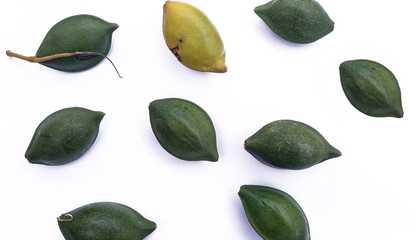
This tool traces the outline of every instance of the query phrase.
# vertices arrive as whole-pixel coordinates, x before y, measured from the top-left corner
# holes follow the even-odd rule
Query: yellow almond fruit
[[[163,33],[167,46],[182,64],[190,68],[198,71],[223,73],[227,71],[225,63],[225,51],[223,43],[219,34],[216,28],[204,13],[195,7],[187,3],[172,1],[168,1],[164,4],[163,11]]]

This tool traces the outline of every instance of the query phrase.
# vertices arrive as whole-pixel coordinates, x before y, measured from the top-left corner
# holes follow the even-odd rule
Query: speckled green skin
[[[334,27],[334,23],[319,3],[312,0],[273,0],[265,4],[258,6],[254,10],[257,15],[264,21],[271,30],[284,39],[291,42],[304,44],[316,41],[333,31]]]
[[[118,239],[123,240],[141,240],[153,232],[157,227],[155,223],[145,218],[135,210],[127,206],[118,203],[106,202],[98,202],[83,206],[60,216],[58,219],[58,224],[61,231],[66,240],[114,240]],[[70,219],[69,214],[73,217],[71,221],[60,221],[60,219]]]
[[[117,29],[118,25],[113,23],[109,23],[97,17],[90,15],[75,15],[67,18],[59,22],[51,28],[46,35],[37,52],[35,57],[42,57],[60,53],[87,52],[95,52],[107,55],[110,49],[113,31]],[[54,69],[67,72],[74,72],[86,70],[96,65],[103,60],[103,56],[85,56],[79,55],[81,56],[76,56],[60,58],[39,63],[41,64]]]
[[[30,163],[49,165],[62,165],[74,161],[83,155],[93,144],[99,132],[99,125],[105,114],[102,112],[93,111],[83,108],[76,107],[72,108],[66,108],[53,113],[46,118],[40,123],[35,132],[27,150],[25,156]]]
[[[390,70],[381,64],[370,60],[360,59],[356,60],[346,61],[339,66],[341,85],[346,96],[352,105],[361,112],[367,115],[375,117],[393,117],[402,118],[404,113],[403,111],[401,99],[401,92],[396,78]]]
[[[257,159],[263,163],[274,167],[290,169],[302,169],[307,168],[331,158],[341,156],[341,152],[329,144],[323,136],[317,131],[311,127],[303,123],[291,120],[277,120],[266,125],[245,141],[244,148]]]
[[[149,110],[151,126],[155,136],[163,148],[171,154],[178,158],[185,160],[198,161],[196,160],[218,161],[218,156],[216,141],[216,135],[214,126],[208,114],[200,107],[194,103],[187,100],[175,98],[154,100],[149,106]]]
[[[310,240],[310,233],[308,221],[302,209],[292,196],[280,190],[264,186],[250,185],[242,185],[238,194],[240,198],[247,217],[249,221],[257,233],[265,240]]]

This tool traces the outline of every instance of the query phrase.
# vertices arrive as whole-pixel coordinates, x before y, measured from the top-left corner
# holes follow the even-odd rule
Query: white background
[[[119,79],[109,62],[104,61],[92,69],[79,73],[64,73],[36,64],[0,55],[0,239],[33,239],[52,240],[63,239],[55,219],[60,214],[89,203],[100,201],[113,201],[128,205],[158,224],[158,228],[146,239],[153,240],[189,240],[214,239],[245,240],[260,239],[246,219],[237,192],[242,184],[259,184],[281,189],[292,195],[303,208],[309,220],[312,240],[371,240],[416,239],[418,166],[416,153],[418,128],[417,37],[416,33],[418,18],[411,0],[388,1],[384,0],[321,0],[321,4],[335,22],[335,31],[311,45],[290,44],[276,36],[252,10],[267,1],[188,0],[188,2],[205,12],[217,28],[224,42],[228,72],[223,74],[196,72],[181,65],[165,45],[162,33],[162,0],[138,1],[57,1],[45,0],[31,1],[15,0],[0,2],[2,28],[0,42],[0,51],[10,50],[26,55],[34,55],[46,33],[55,23],[71,15],[87,13],[121,25],[114,33],[110,56],[124,78]],[[151,130],[148,115],[148,104],[154,99],[177,97],[193,101],[207,111],[215,124],[220,157],[218,162],[186,162],[171,156],[160,147]],[[291,119],[303,122],[315,128],[334,146],[342,152],[342,156],[325,162],[308,169],[296,171],[276,169],[261,164],[243,149],[244,140],[266,124],[278,119]],[[24,154],[36,127],[48,114],[73,105],[106,112],[96,142],[84,156],[73,163],[55,167],[28,164]],[[369,117],[356,110],[346,99],[340,84],[338,67],[342,61],[363,58],[381,62],[396,75],[400,84],[405,115],[402,119]]]

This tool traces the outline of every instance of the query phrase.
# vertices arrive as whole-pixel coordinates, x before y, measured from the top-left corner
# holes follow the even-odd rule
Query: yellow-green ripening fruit
[[[225,51],[223,43],[219,34],[215,27],[205,14],[194,6],[182,2],[168,1],[164,4],[163,11],[163,33],[167,46],[182,64],[190,68],[198,71],[223,73],[227,71],[225,63]]]

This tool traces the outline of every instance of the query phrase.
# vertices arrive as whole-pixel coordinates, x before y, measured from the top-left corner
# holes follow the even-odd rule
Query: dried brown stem
[[[63,53],[55,54],[48,56],[41,57],[31,56],[26,56],[19,54],[13,52],[7,49],[6,54],[7,56],[14,57],[30,62],[34,63],[38,63],[55,59],[80,55],[92,55],[101,56],[107,59],[112,65],[120,78],[122,78],[113,62],[105,55],[100,53],[94,52],[83,52]]]

